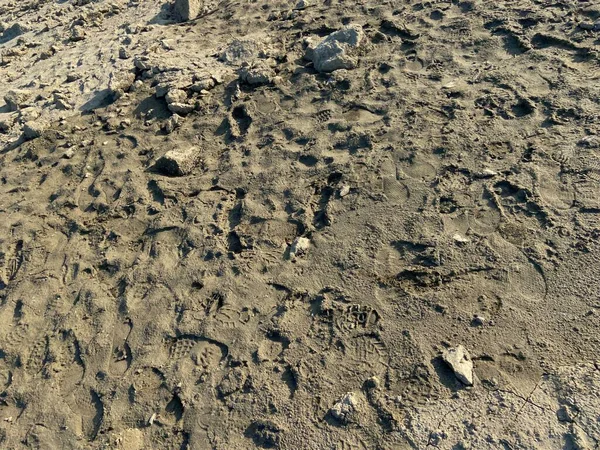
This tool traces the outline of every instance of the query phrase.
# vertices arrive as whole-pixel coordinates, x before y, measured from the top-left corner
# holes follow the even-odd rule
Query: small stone
[[[46,128],[46,123],[39,121],[31,121],[24,124],[23,130],[23,134],[25,138],[30,140],[38,138],[42,135]]]
[[[12,25],[4,30],[2,34],[2,40],[6,42],[15,38],[27,32],[29,30],[25,26],[17,22]]]
[[[79,26],[75,26],[71,31],[70,40],[74,42],[81,41],[85,39],[86,35],[85,30],[83,27]]]
[[[172,103],[168,104],[168,109],[172,112],[176,114],[182,115],[186,115],[190,113],[194,110],[194,106],[186,103],[174,102],[176,103]]]
[[[352,69],[356,67],[357,60],[352,54],[355,49],[359,47],[364,37],[364,33],[360,26],[355,25],[344,28],[331,34],[318,44],[316,47],[312,48],[310,44],[305,56],[307,60],[312,60],[316,70],[320,72],[331,72],[342,69]]]
[[[122,59],[127,59],[130,57],[129,53],[128,53],[126,48],[122,47],[119,50],[119,58]]]
[[[303,237],[299,237],[294,240],[290,248],[289,255],[289,259],[294,259],[298,256],[305,254],[308,250],[310,246],[310,239]]]
[[[261,85],[270,84],[272,80],[275,76],[275,72],[269,67],[264,63],[260,63],[252,66],[243,67],[240,71],[240,79],[241,81],[251,85]]]
[[[476,314],[473,318],[472,323],[474,326],[482,326],[485,324],[486,320],[483,316],[477,315]]]
[[[350,187],[347,185],[345,185],[341,187],[339,192],[339,196],[343,198],[343,197],[347,196],[350,192]]]
[[[355,393],[347,393],[331,408],[329,412],[333,418],[343,423],[348,423],[351,419],[353,415],[356,411],[358,407],[358,399]]]
[[[457,347],[448,349],[443,352],[442,358],[452,369],[457,379],[467,386],[473,386],[473,363],[468,352],[462,345],[458,345]]]
[[[573,412],[570,410],[572,409],[565,405],[562,405],[557,412],[557,417],[560,422],[574,422]]]
[[[465,244],[471,241],[467,238],[457,233],[453,235],[453,239],[456,243],[461,244]]]
[[[71,159],[75,155],[75,151],[71,148],[68,148],[63,155],[63,158],[66,159]]]
[[[172,133],[175,129],[179,127],[182,120],[182,117],[177,114],[173,114],[167,121],[167,122],[164,129],[167,134],[168,134]]]
[[[167,104],[176,103],[185,103],[187,100],[187,94],[184,90],[178,89],[173,89],[169,90],[165,97]]]
[[[130,89],[135,80],[135,74],[131,72],[127,71],[120,71],[111,73],[109,79],[108,87],[115,97],[119,98],[126,92]]]
[[[314,0],[299,0],[296,5],[295,4],[294,10],[303,10],[309,7],[311,7],[315,5]]]
[[[174,10],[176,19],[183,22],[187,21],[192,20],[198,17],[203,7],[203,0],[176,0],[174,6]]]
[[[161,173],[171,176],[184,176],[190,174],[198,165],[201,161],[200,154],[200,149],[193,147],[186,150],[173,150],[169,151],[156,162],[155,168]]]
[[[10,111],[17,111],[23,107],[28,106],[27,102],[28,102],[31,96],[29,92],[21,90],[11,90],[3,97]]]

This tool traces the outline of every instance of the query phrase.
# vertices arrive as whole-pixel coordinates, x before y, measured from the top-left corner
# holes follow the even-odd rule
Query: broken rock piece
[[[200,154],[200,149],[193,147],[186,150],[173,150],[169,151],[156,162],[155,167],[160,173],[172,176],[184,176],[190,174],[201,161]]]
[[[203,7],[203,0],[176,0],[174,6],[174,10],[176,19],[183,22],[187,21],[192,20],[198,17]]]
[[[357,396],[353,393],[347,393],[330,409],[330,413],[332,417],[340,422],[344,423],[348,423],[358,408],[358,400]]]
[[[293,260],[298,256],[302,255],[306,253],[310,246],[310,239],[303,237],[299,237],[295,239],[290,248],[289,254],[289,258]]]
[[[351,69],[356,67],[357,63],[357,59],[353,54],[355,49],[359,47],[364,37],[364,33],[360,26],[354,25],[344,28],[331,34],[313,48],[310,43],[305,55],[306,59],[313,61],[315,69],[320,72],[331,72],[341,69]]]
[[[452,369],[457,379],[467,386],[473,386],[473,363],[467,350],[462,345],[458,345],[457,347],[448,349],[443,352],[442,358]]]

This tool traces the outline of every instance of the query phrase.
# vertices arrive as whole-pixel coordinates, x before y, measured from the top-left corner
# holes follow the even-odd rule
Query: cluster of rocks
[[[199,70],[191,66],[179,65],[165,65],[146,57],[136,57],[134,61],[136,76],[139,80],[149,81],[154,89],[157,98],[164,98],[170,111],[181,116],[188,114],[197,108],[198,101],[217,85],[223,83],[225,72],[217,70]]]

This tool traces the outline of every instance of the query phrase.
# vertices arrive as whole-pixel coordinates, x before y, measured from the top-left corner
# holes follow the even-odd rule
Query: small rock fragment
[[[164,128],[166,133],[168,134],[172,133],[175,129],[179,127],[182,120],[182,117],[177,114],[173,114],[167,121],[165,126]]]
[[[294,259],[298,256],[300,256],[306,253],[310,246],[310,239],[303,237],[299,237],[295,239],[290,248],[289,255],[289,259]]]
[[[294,10],[303,10],[309,7],[311,7],[315,5],[314,0],[299,0],[296,5],[295,4]]]
[[[23,129],[23,134],[25,138],[31,140],[40,137],[46,128],[46,124],[41,121],[30,121],[25,123]]]
[[[333,418],[343,423],[347,423],[351,420],[353,415],[356,411],[358,407],[358,399],[355,393],[347,393],[331,408],[329,412]]]
[[[20,90],[11,90],[3,97],[10,111],[17,111],[23,107],[28,106],[27,102],[29,101],[30,97],[30,93],[26,91]]]
[[[350,187],[347,185],[345,185],[341,187],[339,192],[339,196],[343,198],[343,197],[347,196],[350,192]]]
[[[85,39],[86,35],[85,30],[83,27],[79,26],[75,26],[71,31],[70,40],[74,42],[81,41]]]
[[[125,71],[119,72],[114,72],[110,74],[109,82],[108,87],[113,94],[116,98],[120,98],[123,94],[129,90],[135,80],[135,75],[133,72]]]
[[[473,363],[466,349],[461,345],[456,346],[458,347],[448,349],[443,352],[442,358],[452,369],[457,379],[466,385],[471,386],[473,385]]]
[[[357,59],[353,54],[355,49],[359,47],[364,37],[364,33],[360,26],[355,25],[344,28],[331,34],[318,44],[316,47],[312,48],[310,44],[305,56],[305,59],[312,60],[316,70],[320,72],[331,72],[341,69],[351,69],[356,67]]]
[[[169,151],[156,162],[155,169],[166,175],[175,176],[184,176],[190,174],[201,161],[199,148],[192,147],[186,150],[173,150]]]
[[[271,83],[275,76],[275,72],[263,62],[250,66],[243,67],[240,71],[240,79],[241,81],[251,85],[263,85]]]

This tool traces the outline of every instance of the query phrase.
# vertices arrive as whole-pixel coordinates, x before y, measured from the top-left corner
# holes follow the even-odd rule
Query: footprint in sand
[[[123,376],[130,366],[132,361],[131,348],[127,342],[133,326],[130,319],[125,319],[125,320],[116,324],[114,328],[112,349],[109,366],[109,374],[113,376]]]

